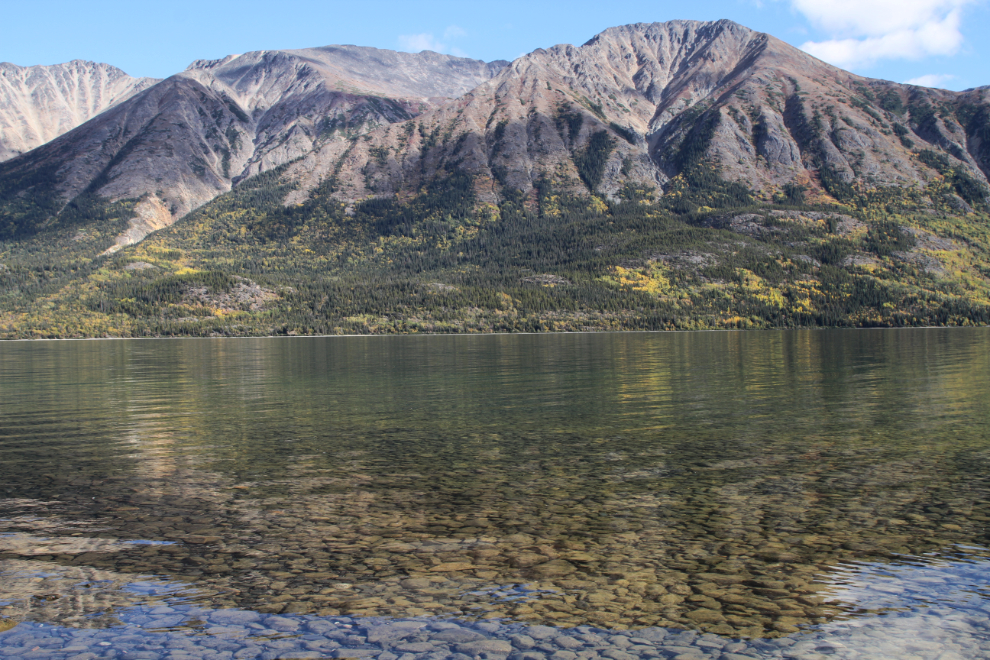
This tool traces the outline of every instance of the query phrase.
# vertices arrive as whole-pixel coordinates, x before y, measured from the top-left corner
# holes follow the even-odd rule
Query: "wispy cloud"
[[[410,52],[420,52],[426,50],[437,52],[444,52],[447,47],[436,39],[433,34],[427,33],[419,33],[421,34],[403,35],[398,36],[398,41],[400,49]]]
[[[411,52],[420,52],[426,50],[442,53],[447,53],[462,57],[468,56],[463,50],[449,42],[466,37],[468,33],[458,25],[450,25],[445,30],[441,41],[432,33],[425,33],[401,35],[397,39],[400,50]]]
[[[956,75],[946,74],[928,74],[904,81],[905,84],[929,87],[939,88],[946,83],[956,78]]]
[[[832,64],[848,68],[864,67],[883,59],[905,59],[916,60],[935,55],[954,55],[961,48],[964,38],[960,30],[963,8],[979,0],[832,0],[826,3],[819,0],[792,0],[792,6],[816,26],[831,33],[832,38],[824,41],[809,41],[800,46],[803,50]]]

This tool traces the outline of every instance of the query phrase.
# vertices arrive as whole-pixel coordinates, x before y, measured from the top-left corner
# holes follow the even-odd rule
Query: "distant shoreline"
[[[131,341],[164,340],[214,340],[297,339],[414,337],[471,337],[494,336],[542,336],[626,334],[658,334],[721,333],[749,333],[815,331],[894,331],[931,330],[989,329],[990,325],[957,326],[854,327],[824,326],[814,326],[794,328],[719,328],[672,330],[613,330],[589,331],[510,332],[432,333],[333,334],[315,335],[272,335],[137,337],[89,337],[67,338],[24,338],[0,339],[0,345],[7,343],[36,342]]]

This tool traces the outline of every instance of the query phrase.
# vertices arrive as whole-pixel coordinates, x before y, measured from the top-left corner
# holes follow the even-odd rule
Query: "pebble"
[[[626,651],[615,649],[609,649],[602,652],[602,655],[613,660],[635,660],[636,656]]]
[[[210,614],[210,621],[224,625],[245,625],[259,621],[261,617],[258,613],[244,610],[238,610],[232,609],[230,610],[217,610]]]
[[[457,651],[472,656],[483,654],[509,654],[512,650],[512,646],[510,642],[503,640],[498,640],[487,639],[483,640],[459,644],[455,647]]]
[[[274,630],[282,632],[289,631],[294,631],[298,629],[301,624],[299,620],[292,618],[277,616],[271,616],[264,620],[265,625]]]
[[[377,656],[382,652],[377,649],[359,649],[349,648],[347,649],[341,649],[333,651],[331,655],[335,658],[360,658]]]
[[[559,633],[559,629],[554,628],[547,626],[538,625],[536,626],[532,626],[525,628],[525,632],[530,638],[541,640],[557,636]]]
[[[398,651],[413,653],[424,653],[434,650],[435,646],[433,643],[425,642],[412,642],[410,643],[405,643],[397,644],[394,648]]]
[[[578,657],[576,653],[568,650],[559,650],[554,652],[550,656],[550,660],[574,660]]]
[[[432,638],[439,641],[457,643],[464,643],[484,639],[484,635],[474,631],[458,627],[441,631],[433,635]]]
[[[523,651],[513,655],[514,660],[546,660],[546,654],[536,651]]]
[[[408,637],[417,633],[419,629],[425,626],[425,622],[409,621],[403,621],[394,623],[371,627],[367,629],[367,639],[369,643],[374,643],[391,642]]]
[[[557,637],[553,638],[553,642],[558,646],[564,649],[573,650],[585,646],[582,642],[573,637],[561,635]]]

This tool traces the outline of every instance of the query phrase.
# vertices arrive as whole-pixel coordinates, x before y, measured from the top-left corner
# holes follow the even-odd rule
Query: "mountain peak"
[[[157,80],[146,78],[133,78],[118,68],[108,64],[77,59],[65,63],[50,65],[20,66],[9,63],[0,63],[0,162],[38,147],[154,84]]]
[[[627,185],[663,194],[675,178],[702,167],[718,172],[723,181],[768,197],[786,185],[807,186],[813,196],[833,197],[853,184],[907,186],[925,183],[939,174],[917,158],[916,151],[932,148],[985,184],[990,162],[961,120],[924,110],[963,100],[956,94],[866,79],[833,67],[775,38],[725,19],[716,21],[675,21],[626,25],[606,29],[579,47],[563,44],[524,55],[456,103],[447,104],[418,118],[413,134],[399,127],[382,127],[354,145],[329,144],[291,167],[291,175],[301,186],[289,198],[297,203],[333,169],[338,182],[335,195],[347,201],[373,196],[408,198],[436,177],[449,175],[452,162],[475,177],[477,194],[485,203],[498,204],[504,188],[530,193],[544,178],[554,179],[565,193],[618,197]],[[462,137],[439,144],[427,136],[435,134]]]
[[[232,54],[218,59],[199,59],[194,61],[187,66],[185,70],[186,71],[201,69],[214,69],[224,65],[241,56],[238,54]]]

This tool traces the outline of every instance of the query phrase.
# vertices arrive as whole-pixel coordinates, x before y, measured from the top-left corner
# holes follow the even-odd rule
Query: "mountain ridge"
[[[913,140],[944,153],[984,185],[989,164],[978,142],[971,155],[964,128],[952,118],[936,116],[932,108],[944,102],[964,103],[968,95],[869,80],[837,69],[774,38],[727,21],[707,23],[672,21],[610,28],[579,47],[564,45],[526,55],[456,104],[446,105],[416,120],[435,127],[468,114],[463,130],[473,135],[467,150],[442,156],[477,164],[476,173],[490,182],[499,179],[498,168],[505,168],[506,182],[526,192],[546,173],[563,171],[574,193],[596,192],[595,186],[581,185],[575,156],[597,131],[607,131],[614,147],[604,170],[603,193],[614,198],[624,184],[645,185],[662,194],[664,185],[680,173],[688,157],[717,162],[724,180],[741,182],[759,192],[797,183],[829,195],[828,184],[925,185],[936,173],[910,157]],[[395,138],[399,127],[372,132],[372,142],[347,152],[345,198],[402,193],[404,172],[393,163],[377,164],[370,151],[388,149],[411,163],[407,191],[418,188],[421,178],[436,175],[428,169],[417,176],[420,152],[415,142],[402,146]],[[335,154],[324,154],[314,177],[302,163],[294,168],[308,189],[324,178]],[[584,125],[569,137],[555,129],[564,113]],[[502,155],[484,152],[506,135],[517,137]],[[900,114],[875,106],[876,94],[883,95]],[[985,107],[987,98],[977,91],[972,102]],[[500,100],[505,96],[517,98],[522,107]],[[846,98],[837,112],[835,97]],[[919,109],[913,114],[904,110],[913,104]],[[536,133],[544,144],[531,144]],[[822,172],[833,181],[821,182]],[[623,66],[633,57],[636,66]]]
[[[942,172],[918,159],[918,150],[931,150],[984,188],[990,159],[977,133],[988,130],[988,90],[957,93],[866,79],[838,69],[772,37],[726,20],[634,24],[606,29],[580,46],[558,45],[506,62],[485,63],[425,51],[413,54],[353,46],[255,52],[190,63],[189,67],[63,137],[0,168],[0,179],[35,180],[34,173],[57,166],[55,185],[45,190],[48,217],[57,214],[56,198],[65,203],[84,193],[114,201],[141,197],[143,214],[158,217],[155,226],[171,223],[250,176],[298,159],[287,174],[297,185],[285,203],[300,203],[331,174],[336,182],[334,197],[350,203],[370,196],[407,198],[435,177],[450,175],[444,165],[455,161],[473,177],[480,204],[496,204],[506,184],[531,197],[537,182],[550,176],[568,193],[618,198],[626,188],[644,189],[659,197],[686,177],[708,176],[696,168],[701,161],[718,170],[719,179],[740,184],[765,200],[788,186],[806,186],[813,197],[834,201],[853,185],[925,186]],[[966,129],[947,105],[977,107],[976,128]],[[139,221],[117,246],[140,240]],[[958,199],[961,209],[975,201]]]
[[[208,62],[199,61],[185,71],[165,79],[41,147],[0,166],[0,178],[30,181],[29,185],[6,194],[40,200],[24,212],[41,224],[58,215],[60,206],[82,195],[115,201],[142,198],[139,216],[155,215],[155,226],[166,226],[244,178],[289,161],[311,150],[314,144],[340,133],[354,138],[376,125],[410,118],[489,77],[501,65],[437,54],[407,54],[368,48],[332,47],[294,51],[260,51]],[[142,237],[142,222],[136,222],[114,246],[118,248]],[[362,68],[373,82],[362,87],[346,75]],[[15,218],[6,231],[24,230],[25,223]],[[426,81],[409,80],[415,74]],[[397,78],[402,84],[389,87]]]

